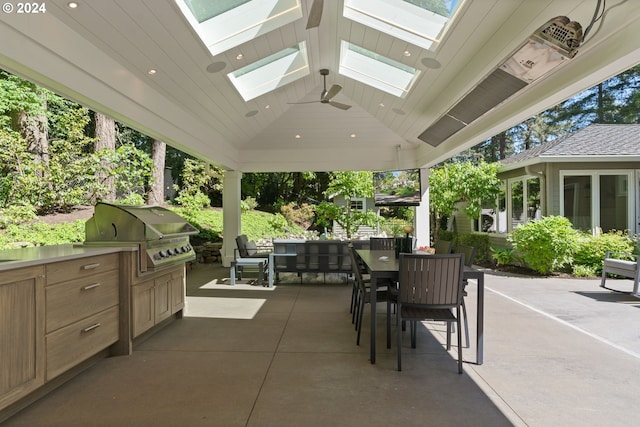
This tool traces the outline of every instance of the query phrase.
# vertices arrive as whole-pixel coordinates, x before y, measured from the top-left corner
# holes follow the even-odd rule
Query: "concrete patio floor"
[[[5,422],[5,427],[88,426],[306,426],[577,426],[636,425],[640,419],[640,407],[634,403],[640,392],[640,300],[625,294],[600,288],[597,280],[513,277],[486,273],[484,365],[475,365],[475,348],[464,348],[464,374],[457,375],[454,346],[449,354],[443,349],[444,325],[427,323],[419,332],[417,349],[411,349],[405,335],[402,372],[395,371],[396,349],[385,349],[384,303],[379,306],[377,364],[369,364],[368,308],[360,347],[355,344],[356,335],[349,315],[350,284],[336,280],[326,284],[306,275],[302,285],[296,277],[271,289],[248,285],[228,286],[223,280],[230,271],[219,266],[197,265],[189,271],[186,315],[137,345],[132,356],[105,359]],[[475,303],[468,303],[472,341],[475,334]],[[609,286],[629,291],[631,280],[610,280]],[[469,283],[469,301],[475,300],[475,283]]]

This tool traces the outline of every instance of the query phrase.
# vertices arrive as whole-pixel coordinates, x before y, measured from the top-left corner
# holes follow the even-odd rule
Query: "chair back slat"
[[[441,308],[459,306],[462,295],[463,254],[432,255],[412,254],[400,254],[399,275],[399,303],[409,305],[429,305]]]
[[[370,237],[370,250],[395,250],[395,238]]]

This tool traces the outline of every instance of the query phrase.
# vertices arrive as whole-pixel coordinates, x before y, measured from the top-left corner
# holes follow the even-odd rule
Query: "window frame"
[[[633,192],[635,180],[635,171],[632,169],[605,169],[596,171],[578,170],[559,170],[559,201],[560,215],[565,216],[564,204],[565,200],[564,187],[565,177],[570,176],[587,176],[591,177],[591,233],[597,233],[601,228],[600,201],[601,200],[600,181],[600,176],[616,176],[625,175],[627,178],[627,227],[625,230],[634,231],[635,211],[635,195]]]

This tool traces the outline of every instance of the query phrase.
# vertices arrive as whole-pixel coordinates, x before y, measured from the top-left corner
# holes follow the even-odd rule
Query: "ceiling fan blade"
[[[350,106],[352,105],[348,105],[332,101],[329,101],[328,104],[332,106],[343,110],[347,110],[352,107]]]
[[[307,24],[306,29],[314,28],[319,26],[321,21],[323,10],[323,0],[313,0],[313,2],[310,10]]]
[[[335,84],[331,86],[331,87],[322,98],[322,101],[329,101],[334,97],[342,90],[342,86],[338,84]]]
[[[310,104],[313,103],[319,103],[322,101],[309,101],[305,102],[289,102],[286,104],[291,105]]]

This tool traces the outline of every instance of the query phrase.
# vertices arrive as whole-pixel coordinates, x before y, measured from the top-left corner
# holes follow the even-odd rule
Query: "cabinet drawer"
[[[46,336],[46,377],[48,381],[95,354],[106,348],[117,341],[119,337],[118,330],[118,324],[119,306],[116,306],[60,329]]]
[[[69,281],[46,287],[46,329],[47,333],[118,304],[119,300],[119,276],[113,272],[106,272],[88,277]]]
[[[117,252],[112,254],[98,255],[71,260],[48,264],[46,267],[46,275],[47,285],[75,279],[101,273],[106,271],[117,270],[119,266],[119,256]]]

